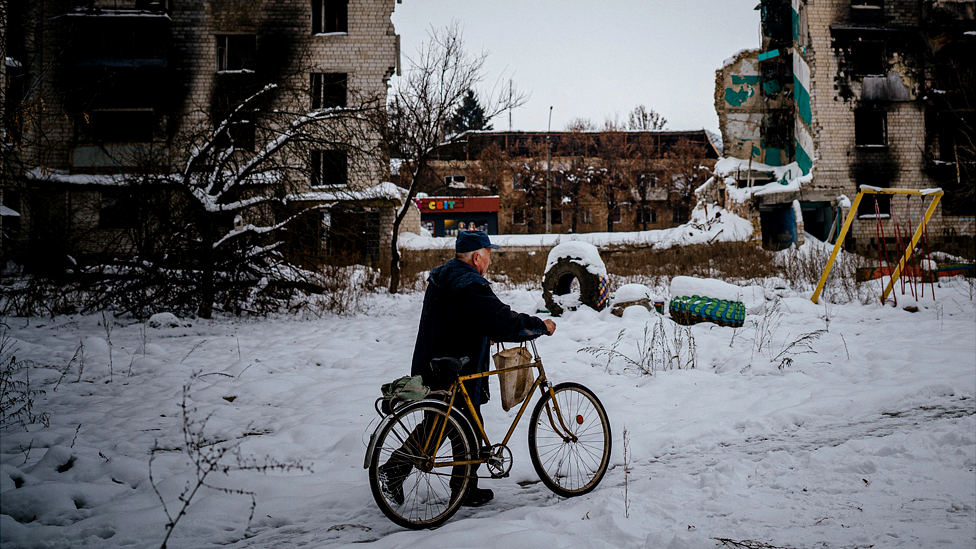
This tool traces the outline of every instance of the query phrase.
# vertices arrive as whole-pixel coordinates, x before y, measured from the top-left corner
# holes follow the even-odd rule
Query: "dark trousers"
[[[394,452],[384,468],[390,482],[400,484],[406,479],[413,467],[410,456],[417,456],[431,434],[432,429],[439,429],[440,424],[435,425],[435,420],[440,415],[427,414],[422,422],[414,428],[402,446]],[[449,425],[444,433],[450,442],[454,459],[458,460],[471,458],[464,455],[461,435]],[[466,417],[474,430],[476,436],[474,454],[480,457],[481,439],[469,410],[466,406],[460,410],[456,408],[452,413],[460,413]],[[461,487],[464,466],[453,467],[450,483],[452,490],[456,492]],[[477,488],[478,482],[477,473],[480,463],[472,466],[469,476],[472,477],[467,489],[469,491]],[[479,404],[473,408],[479,420],[483,422]],[[432,436],[438,436],[436,430]]]

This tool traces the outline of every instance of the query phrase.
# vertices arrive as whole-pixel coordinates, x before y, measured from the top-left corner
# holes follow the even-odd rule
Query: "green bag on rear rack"
[[[414,401],[421,400],[427,397],[431,390],[424,385],[422,376],[404,376],[381,386],[384,399],[388,400],[397,399],[407,401]]]

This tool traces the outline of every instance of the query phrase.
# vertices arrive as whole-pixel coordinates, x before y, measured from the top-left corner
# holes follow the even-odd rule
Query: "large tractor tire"
[[[585,266],[568,257],[559,259],[544,275],[543,288],[543,296],[550,314],[554,316],[559,316],[564,312],[564,308],[555,300],[554,296],[568,295],[572,290],[573,280],[578,281],[581,303],[599,311],[608,306],[610,293],[609,282],[606,278],[589,272]]]
[[[683,325],[690,325],[702,322],[712,322],[721,326],[732,327],[743,327],[745,315],[745,305],[741,302],[722,300],[694,295],[674,297],[670,302],[669,311],[671,318],[677,323]]]

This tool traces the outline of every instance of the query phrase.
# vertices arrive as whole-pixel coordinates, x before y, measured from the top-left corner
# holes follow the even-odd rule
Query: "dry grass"
[[[777,252],[765,251],[754,243],[738,242],[725,242],[664,249],[623,247],[600,251],[610,276],[611,290],[627,283],[640,283],[664,292],[675,275],[722,279],[733,283],[781,286],[798,292],[811,291],[816,287],[830,253],[829,249],[815,247]],[[540,289],[548,252],[544,250],[532,251],[508,249],[495,252],[489,278],[502,288]],[[833,268],[823,295],[830,301],[842,302],[871,300],[876,297],[866,284],[855,281],[855,270],[871,261],[853,254],[842,252]],[[427,272],[453,257],[453,250],[404,251],[402,267],[404,290],[423,291]]]

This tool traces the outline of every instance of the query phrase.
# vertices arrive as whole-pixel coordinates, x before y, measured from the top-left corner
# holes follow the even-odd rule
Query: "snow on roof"
[[[587,242],[599,248],[608,248],[616,246],[638,246],[659,249],[721,241],[748,241],[753,231],[752,224],[747,220],[716,206],[705,207],[701,202],[693,211],[691,220],[687,223],[674,228],[655,230],[627,232],[609,232],[558,234],[491,235],[491,242],[499,245],[503,251],[507,248],[553,247],[561,243],[575,241]],[[404,250],[453,249],[456,237],[424,237],[410,233],[402,233],[398,240],[399,247]]]
[[[343,189],[315,190],[308,192],[288,195],[286,199],[290,201],[314,201],[329,202],[347,200],[396,199],[394,200],[403,200],[406,190],[401,188],[390,182],[383,182],[376,186],[360,189]]]
[[[741,49],[731,56],[731,57],[724,60],[722,66],[723,69],[735,63],[736,61],[742,54],[750,52],[758,54],[760,50],[753,48],[745,48]]]
[[[20,217],[20,214],[14,210],[5,206],[0,205],[0,216],[13,217]]]

